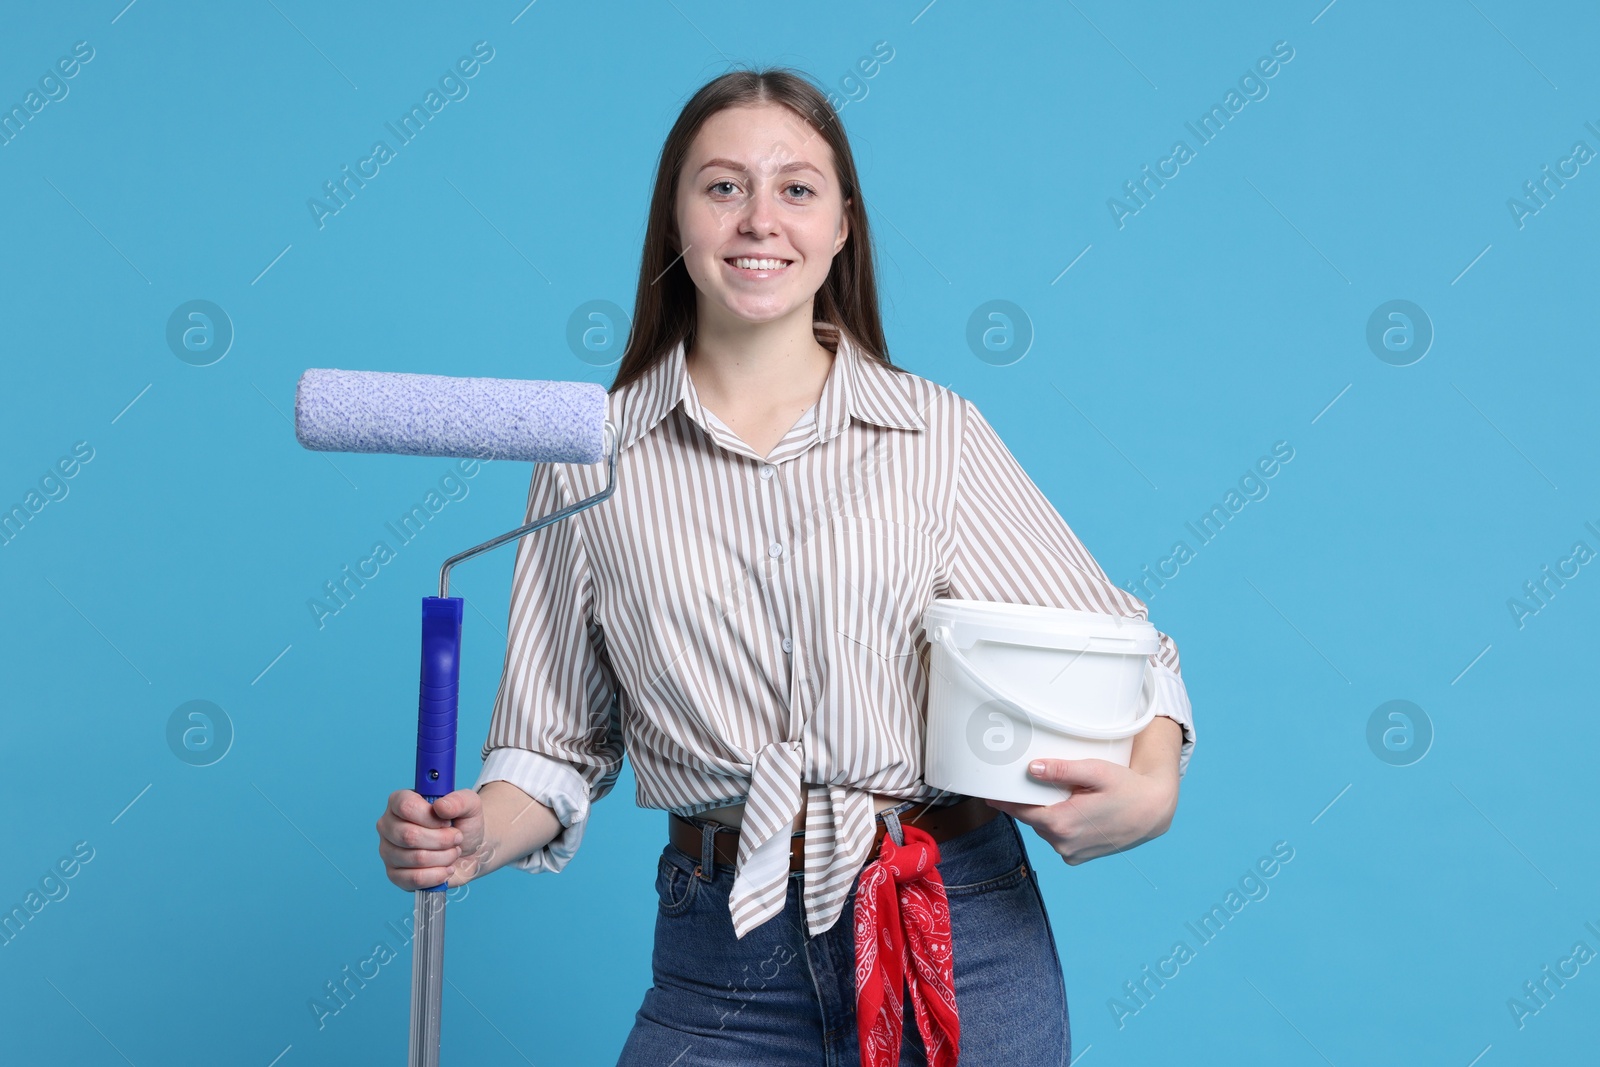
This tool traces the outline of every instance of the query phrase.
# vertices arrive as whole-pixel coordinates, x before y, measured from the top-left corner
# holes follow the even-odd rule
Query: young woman
[[[628,345],[607,403],[620,444],[614,497],[522,540],[515,565],[507,658],[477,784],[427,804],[412,790],[395,791],[377,825],[389,879],[402,888],[464,883],[508,864],[530,872],[562,870],[578,849],[592,803],[611,791],[626,750],[636,770],[639,805],[669,810],[669,837],[658,860],[654,977],[622,1052],[620,1064],[935,1064],[1067,1065],[1071,1058],[1066,999],[1056,944],[1016,820],[1029,824],[1069,865],[1136,846],[1166,831],[1194,735],[1175,644],[1165,634],[1151,662],[1159,715],[1135,738],[1130,768],[1099,760],[1046,761],[1036,778],[1062,786],[1061,803],[1025,805],[946,795],[920,780],[929,654],[919,619],[933,597],[1024,603],[1144,617],[1144,605],[1109,580],[969,400],[890,363],[878,314],[868,219],[848,139],[822,94],[799,74],[735,70],[708,83],[684,106],[659,158]],[[537,464],[530,483],[529,521],[603,488],[605,465]]]

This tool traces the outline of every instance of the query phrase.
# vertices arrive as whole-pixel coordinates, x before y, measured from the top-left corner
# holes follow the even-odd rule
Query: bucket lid
[[[969,647],[977,639],[1050,648],[1099,649],[1145,655],[1153,654],[1159,647],[1159,634],[1148,620],[1098,612],[1023,604],[944,598],[934,598],[923,615],[924,632],[942,624],[949,627],[959,647]]]

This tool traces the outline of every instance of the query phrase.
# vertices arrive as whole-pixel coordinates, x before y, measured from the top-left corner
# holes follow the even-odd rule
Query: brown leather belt
[[[955,803],[940,807],[917,804],[899,814],[900,824],[914,826],[926,832],[938,843],[982,826],[1001,812],[978,797],[966,797]],[[669,842],[689,855],[698,858],[702,856],[702,830],[688,819],[669,812]],[[719,826],[714,836],[714,858],[717,863],[737,866],[739,834],[737,828]],[[804,833],[791,836],[790,872],[803,870]],[[886,828],[883,819],[876,818],[874,839],[869,853],[869,861],[877,857]]]

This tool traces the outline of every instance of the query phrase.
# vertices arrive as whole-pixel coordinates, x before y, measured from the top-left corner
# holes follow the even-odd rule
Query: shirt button
[[[792,652],[793,643],[791,639],[786,637],[781,641],[782,648],[785,653],[789,653]]]
[[[772,478],[775,472],[775,468],[771,465],[763,465],[760,469],[760,476],[765,480]]]
[[[769,556],[773,557],[777,557],[781,556],[783,549],[782,543],[773,542],[769,547]]]

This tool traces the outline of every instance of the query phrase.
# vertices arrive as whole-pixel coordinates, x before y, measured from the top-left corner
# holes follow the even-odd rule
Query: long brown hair
[[[730,71],[703,85],[684,106],[663,144],[649,211],[630,332],[619,369],[609,391],[614,392],[638,378],[679,343],[693,344],[697,291],[680,255],[672,250],[678,179],[696,133],[710,116],[730,107],[773,102],[787,107],[821,134],[832,150],[848,222],[848,235],[815,299],[812,318],[832,324],[848,335],[862,354],[892,367],[883,333],[876,290],[872,242],[852,152],[838,115],[821,91],[799,71],[781,68]]]

